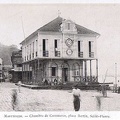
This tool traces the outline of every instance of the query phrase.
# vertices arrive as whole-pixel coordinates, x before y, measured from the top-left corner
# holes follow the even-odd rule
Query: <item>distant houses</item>
[[[16,51],[12,52],[11,60],[12,64],[12,68],[9,72],[9,77],[10,81],[15,83],[22,80],[22,51],[20,50],[18,51]]]
[[[61,17],[57,17],[57,18],[51,21],[28,36],[25,40],[21,42],[22,48],[22,82],[26,84],[41,84],[46,81],[46,84],[62,84],[70,82],[78,82],[85,83],[94,82],[94,83],[98,82],[98,68],[97,47],[97,39],[99,36],[99,34],[95,32],[77,24],[71,20],[62,18]],[[93,67],[92,61],[96,61],[96,66],[94,66],[94,67],[96,71],[96,75],[93,75],[92,72]],[[88,69],[90,70],[89,74],[87,73]],[[21,71],[20,73],[20,79],[21,77]],[[87,64],[89,61],[89,65]]]
[[[0,82],[4,81],[3,80],[3,61],[0,57]]]

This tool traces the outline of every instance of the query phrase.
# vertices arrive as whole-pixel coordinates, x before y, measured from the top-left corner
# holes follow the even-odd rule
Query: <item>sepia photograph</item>
[[[99,112],[104,111],[120,111],[120,40],[120,4],[116,3],[108,4],[94,3],[96,4],[88,3],[74,3],[64,4],[60,3],[50,4],[15,4],[0,4],[0,112],[48,112],[52,111],[59,112],[65,111],[78,113],[82,111],[95,111]]]

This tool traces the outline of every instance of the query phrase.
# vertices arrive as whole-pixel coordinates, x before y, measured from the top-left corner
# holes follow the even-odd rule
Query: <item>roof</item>
[[[57,18],[45,25],[38,30],[43,31],[47,31],[56,32],[60,32],[61,26],[60,26],[62,23],[63,18],[59,17],[57,17]]]
[[[45,32],[61,32],[61,26],[59,25],[61,25],[63,20],[66,20],[64,19],[63,18],[58,16],[58,17],[45,25],[34,32],[26,38],[26,39],[32,36],[33,35],[37,34],[38,31]],[[100,35],[100,34],[91,30],[79,25],[75,23],[77,30],[78,34],[86,34],[93,35],[97,36]],[[23,42],[22,40],[21,44]]]
[[[37,30],[43,31],[47,31],[56,32],[60,32],[61,26],[59,25],[61,25],[63,20],[66,20],[60,17],[57,17],[57,18],[45,25],[39,29]],[[91,30],[77,24],[75,24],[77,29],[78,34],[90,34],[99,35],[99,34]]]

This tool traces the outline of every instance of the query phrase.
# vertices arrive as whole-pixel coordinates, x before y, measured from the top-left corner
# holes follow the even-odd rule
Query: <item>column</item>
[[[23,64],[23,80],[25,84],[25,64]]]
[[[22,81],[20,82],[23,82],[23,62],[22,65]]]
[[[30,61],[29,63],[29,69],[28,67],[29,71],[28,69],[29,75],[29,80],[28,80],[30,84]]]
[[[87,80],[87,61],[85,59],[84,63],[85,61],[85,83]]]
[[[91,63],[91,59],[90,61],[90,80],[92,83],[92,68],[91,65],[92,67]]]
[[[26,62],[25,65],[25,84],[27,81],[27,71]]]
[[[37,61],[38,66],[37,64],[37,81],[39,84],[39,68],[40,70],[39,65],[39,58]]]
[[[80,61],[80,81],[84,80],[83,79],[83,61]]]
[[[98,82],[98,59],[96,59],[96,80],[97,78],[96,82]]]
[[[29,71],[28,73],[29,69],[28,71],[29,67],[28,69],[29,65],[27,62],[26,66],[27,64],[27,84],[29,81]]]
[[[34,74],[35,78],[34,76],[34,81],[36,84],[36,59],[34,62],[35,66]]]

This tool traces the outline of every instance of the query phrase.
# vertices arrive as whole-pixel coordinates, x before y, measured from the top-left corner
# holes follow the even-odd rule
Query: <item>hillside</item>
[[[0,58],[4,59],[3,60],[4,65],[11,65],[11,56],[13,51],[15,51],[19,50],[16,45],[13,45],[7,46],[0,43]]]

